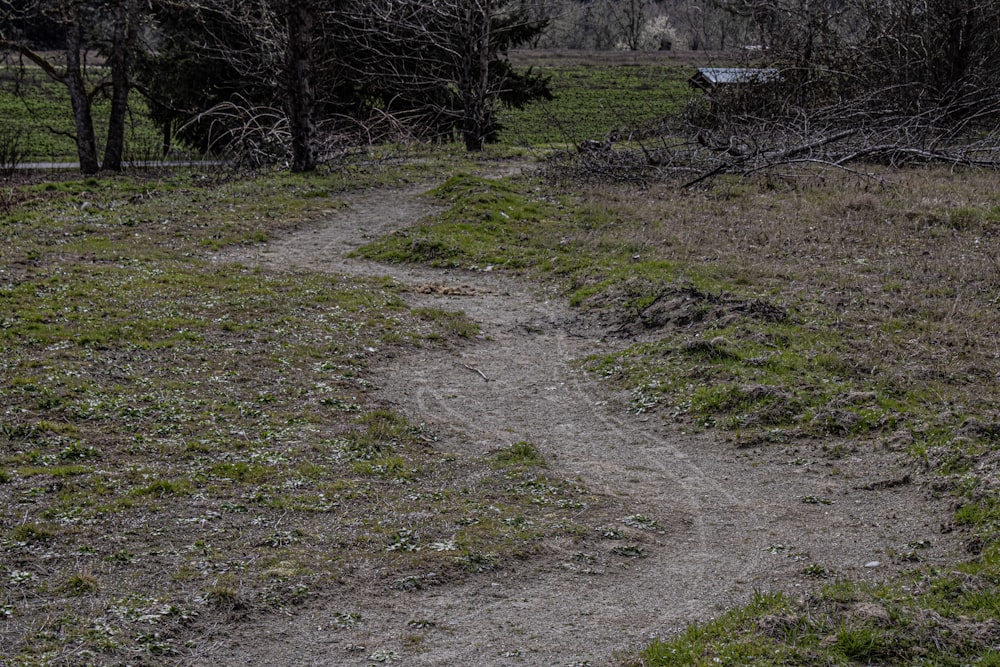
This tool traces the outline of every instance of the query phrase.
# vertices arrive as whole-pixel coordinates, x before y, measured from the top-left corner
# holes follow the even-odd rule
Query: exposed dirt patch
[[[579,480],[591,491],[613,498],[625,509],[604,538],[580,544],[552,542],[540,555],[449,584],[400,592],[370,573],[297,608],[295,616],[248,619],[221,638],[211,660],[220,665],[366,665],[384,661],[408,665],[612,665],[619,654],[746,600],[756,590],[809,591],[830,574],[877,582],[910,565],[892,558],[913,543],[931,542],[922,557],[943,563],[955,557],[956,544],[941,529],[951,508],[935,501],[902,455],[890,449],[857,451],[833,463],[811,451],[790,446],[736,448],[710,432],[691,433],[647,416],[627,414],[626,400],[580,371],[575,360],[622,345],[607,330],[594,328],[543,289],[493,272],[464,272],[381,265],[346,258],[346,254],[367,241],[435,212],[433,203],[418,196],[424,187],[356,194],[322,223],[234,259],[257,262],[268,270],[315,270],[364,275],[387,275],[411,287],[407,297],[416,305],[463,311],[481,325],[484,337],[459,350],[422,350],[387,362],[378,375],[384,401],[439,436],[435,447],[460,454],[483,454],[521,440],[536,444],[556,475]],[[345,610],[361,614],[349,622],[337,615]],[[685,295],[666,294],[661,305]]]
[[[595,308],[607,322],[609,334],[631,337],[641,337],[667,329],[683,329],[691,334],[712,327],[724,326],[744,316],[766,322],[783,322],[789,318],[788,312],[780,306],[758,299],[742,299],[729,294],[714,294],[705,292],[691,285],[669,285],[662,288],[650,302],[634,307],[615,308],[615,304],[629,302],[629,285],[625,285],[620,294],[613,290],[588,300],[587,306]],[[645,286],[638,286],[637,293],[645,293]]]

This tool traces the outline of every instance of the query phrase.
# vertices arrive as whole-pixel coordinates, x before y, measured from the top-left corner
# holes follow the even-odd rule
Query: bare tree
[[[730,13],[743,19],[750,29],[754,44],[766,50],[766,57],[770,63],[784,68],[787,73],[803,83],[807,83],[817,68],[825,68],[844,46],[847,36],[842,24],[853,9],[849,4],[850,0],[719,0],[722,7]]]
[[[112,6],[113,16],[113,29],[108,60],[110,71],[111,97],[111,106],[108,121],[108,131],[102,166],[105,170],[118,171],[122,170],[125,147],[126,116],[128,111],[128,100],[132,84],[132,74],[134,55],[136,50],[138,25],[138,0],[121,0]]]
[[[515,73],[506,58],[507,49],[533,39],[542,24],[532,19],[515,0],[376,0],[353,3],[349,12],[340,12],[335,30],[349,50],[339,55],[347,79],[367,93],[368,101],[380,106],[380,110],[398,119],[409,118],[413,125],[442,138],[457,129],[468,151],[477,151],[496,136],[497,126],[496,111],[500,104],[522,105],[535,97],[549,94],[540,78]]]
[[[314,27],[314,16],[308,0],[281,0],[287,35],[285,76],[288,93],[288,112],[292,156],[291,171],[296,172],[313,171],[317,165],[314,147],[316,129],[314,117],[313,70],[312,66]]]
[[[667,10],[678,30],[687,37],[687,48],[698,51],[733,49],[737,47],[757,47],[757,41],[747,35],[747,22],[720,6],[719,0],[702,1],[698,0],[674,0],[667,4]]]
[[[57,59],[32,48],[30,41],[17,34],[0,33],[0,47],[5,53],[18,55],[23,66],[26,60],[38,67],[51,79],[65,85],[70,99],[75,130],[74,136],[81,172],[94,173],[101,169],[92,112],[92,97],[107,87],[111,89],[111,106],[102,168],[116,171],[122,168],[132,59],[136,46],[138,7],[136,0],[125,0],[107,5],[97,0],[36,0],[15,7],[11,2],[0,7],[5,24],[12,25],[15,21],[29,25],[34,22],[51,22],[62,35],[61,59]],[[90,48],[100,48],[107,53],[107,76],[100,76],[94,84],[89,82],[86,55]],[[112,26],[110,35],[101,35],[106,25]]]
[[[914,112],[930,107],[951,106],[957,111],[978,114],[984,106],[983,101],[995,95],[1000,84],[1000,4],[986,0],[924,0],[920,2],[852,0],[860,17],[859,38],[849,51],[850,59],[845,65],[860,73],[862,82],[876,81],[896,88],[898,101],[907,105]]]
[[[83,42],[80,16],[82,12],[75,2],[62,7],[62,18],[66,23],[65,42],[65,69],[60,72],[54,64],[44,57],[24,45],[19,46],[20,54],[35,63],[53,79],[64,83],[69,94],[76,131],[76,142],[81,171],[86,174],[95,173],[100,170],[97,154],[97,147],[91,108],[91,100],[86,87],[83,64]]]
[[[643,30],[649,18],[650,11],[653,4],[652,0],[606,0],[604,7],[607,18],[617,37],[615,46],[619,44],[630,50],[639,50],[642,46]]]
[[[727,0],[518,0],[532,17],[545,20],[550,27],[531,42],[532,47],[549,48],[594,49],[602,50],[624,48],[631,49],[650,48],[648,30],[649,22],[659,16],[666,16],[680,39],[673,47],[697,50],[716,50],[756,43],[758,38],[748,39],[748,21],[722,6]]]

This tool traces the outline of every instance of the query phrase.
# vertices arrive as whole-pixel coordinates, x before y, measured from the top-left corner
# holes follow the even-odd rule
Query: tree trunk
[[[87,174],[97,173],[100,169],[97,154],[97,149],[89,97],[86,90],[82,69],[81,54],[82,37],[79,21],[74,21],[67,26],[66,39],[66,68],[65,82],[70,98],[73,111],[78,158],[81,172]]]
[[[492,11],[491,0],[479,0],[468,4],[468,16],[467,48],[462,69],[464,81],[461,86],[463,94],[463,136],[467,151],[481,151],[487,139],[491,122],[490,97],[489,84]]]
[[[136,24],[137,4],[136,0],[124,0],[118,4],[115,19],[109,63],[112,89],[110,115],[108,121],[108,132],[103,161],[103,170],[121,171],[125,146],[126,119],[128,108],[128,98],[131,87],[131,71],[136,39]]]
[[[312,87],[311,50],[313,35],[313,19],[308,6],[308,0],[289,0],[283,4],[288,37],[286,60],[286,72],[288,99],[288,111],[292,148],[292,172],[306,172],[314,170],[316,166],[314,146],[315,125],[313,118],[314,95]]]

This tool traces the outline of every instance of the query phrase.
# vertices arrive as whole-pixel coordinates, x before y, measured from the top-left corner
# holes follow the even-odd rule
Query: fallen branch
[[[840,141],[857,133],[858,129],[848,129],[815,140],[800,144],[778,151],[761,151],[757,153],[740,156],[736,160],[718,165],[713,169],[684,184],[684,188],[691,187],[716,175],[730,171],[739,171],[737,168],[747,164],[753,165],[748,169],[740,173],[747,174],[765,169],[769,169],[793,162],[793,158],[821,147]]]
[[[812,150],[841,140],[851,136],[857,133],[858,129],[848,129],[829,136],[820,138],[816,140],[795,146],[777,153],[770,154],[766,153],[764,155],[768,160],[776,163]]]
[[[490,380],[480,369],[473,367],[463,363],[460,364],[464,368],[479,375],[485,382],[489,382]]]
[[[906,164],[942,164],[954,167],[1000,170],[1000,97],[995,92],[978,90],[969,97],[921,106],[915,110],[898,103],[902,91],[891,86],[854,98],[839,99],[835,103],[812,108],[796,103],[776,90],[773,99],[767,99],[766,90],[754,89],[747,99],[735,99],[730,106],[694,107],[684,116],[637,132],[634,144],[569,156],[554,166],[556,171],[587,179],[640,182],[679,176],[683,188],[691,188],[724,174],[747,176],[764,173],[787,178],[811,174],[810,164],[881,180],[877,167],[896,167]]]

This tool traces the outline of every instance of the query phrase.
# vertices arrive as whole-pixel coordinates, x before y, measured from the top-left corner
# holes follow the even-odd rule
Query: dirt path
[[[268,245],[262,252],[242,258],[279,270],[288,268],[390,276],[410,286],[433,285],[454,288],[408,292],[413,304],[464,311],[483,326],[484,339],[459,351],[424,350],[394,361],[380,372],[382,397],[415,421],[427,423],[441,436],[440,449],[482,453],[525,439],[538,445],[554,474],[579,479],[589,489],[619,498],[633,511],[656,520],[660,530],[648,532],[645,557],[624,562],[604,550],[581,554],[573,544],[553,544],[543,556],[454,585],[387,594],[381,586],[354,595],[349,608],[363,609],[363,621],[348,629],[335,627],[331,613],[345,609],[344,599],[317,600],[292,617],[251,622],[212,656],[218,665],[365,665],[383,662],[406,665],[614,665],[615,655],[748,599],[755,590],[807,591],[820,581],[802,572],[811,564],[853,578],[879,580],[900,567],[889,555],[921,539],[934,544],[922,554],[930,560],[947,560],[952,547],[938,529],[948,508],[932,504],[918,484],[884,484],[903,475],[900,463],[891,452],[860,454],[831,463],[793,449],[741,452],[710,433],[692,435],[624,411],[621,398],[575,368],[572,360],[619,345],[586,328],[570,309],[531,286],[490,272],[461,273],[374,264],[344,258],[351,249],[433,212],[431,203],[418,197],[420,189],[368,192],[356,196],[324,223]]]

